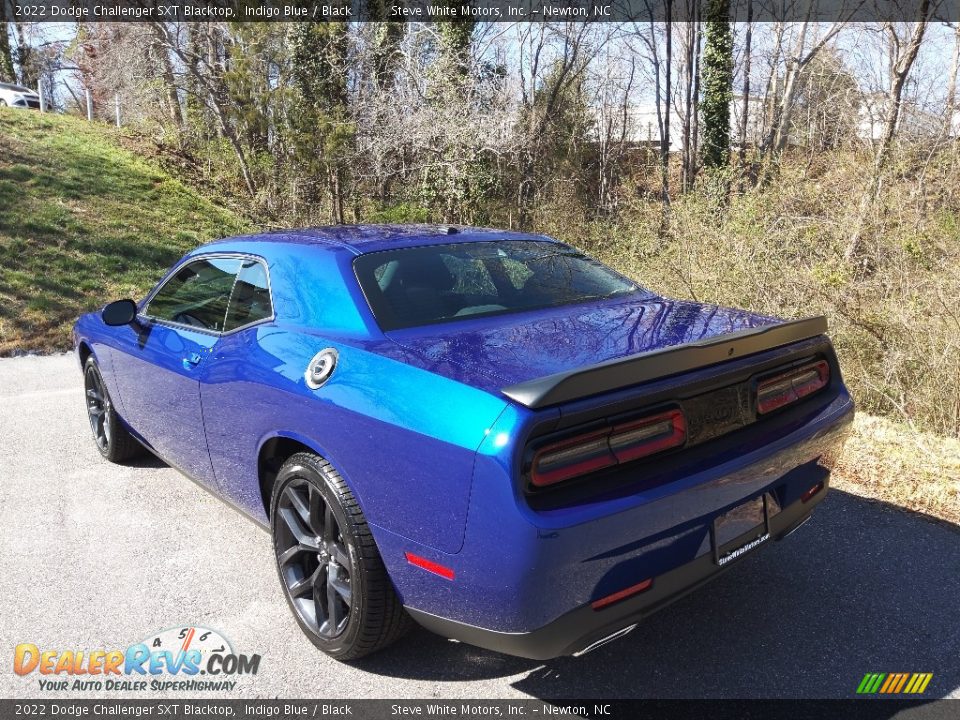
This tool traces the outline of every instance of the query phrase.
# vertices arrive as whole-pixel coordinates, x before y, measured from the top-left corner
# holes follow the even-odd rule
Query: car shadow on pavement
[[[171,466],[152,452],[148,451],[136,458],[124,462],[125,466],[133,468],[158,469]]]
[[[814,514],[813,520],[788,538],[746,558],[714,582],[643,621],[631,634],[580,658],[561,658],[542,663],[504,656],[445,640],[419,629],[389,650],[357,664],[363,669],[384,675],[454,682],[523,675],[512,687],[537,698],[851,698],[866,673],[921,672],[934,673],[922,699],[942,698],[960,687],[960,621],[960,527],[834,490]]]

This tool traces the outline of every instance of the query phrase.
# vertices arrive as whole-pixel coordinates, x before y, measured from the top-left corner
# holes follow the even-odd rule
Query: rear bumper
[[[597,611],[588,603],[559,617],[546,625],[529,632],[500,632],[444,618],[409,607],[408,612],[420,625],[437,634],[473,645],[507,654],[538,660],[580,653],[598,646],[611,635],[621,637],[643,619],[712,580],[750,554],[751,550],[720,566],[716,562],[712,553],[705,554],[688,563],[655,577],[650,589]],[[827,492],[827,477],[823,488],[806,503],[798,500],[769,519],[769,538],[758,544],[757,549],[771,540],[781,540],[806,521]],[[733,540],[730,545],[740,547],[757,537],[755,530]]]

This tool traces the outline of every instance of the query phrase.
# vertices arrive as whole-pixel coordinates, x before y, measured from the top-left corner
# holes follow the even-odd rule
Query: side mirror
[[[105,324],[109,326],[121,326],[131,324],[136,319],[137,307],[135,303],[129,299],[125,299],[112,302],[106,305],[102,311],[101,316]]]

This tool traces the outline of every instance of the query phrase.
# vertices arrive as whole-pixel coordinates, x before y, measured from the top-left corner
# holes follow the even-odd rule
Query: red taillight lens
[[[819,361],[762,381],[758,384],[757,410],[759,414],[765,414],[795,402],[821,389],[829,383],[830,375],[829,364],[825,361]]]
[[[677,408],[668,411],[612,427],[602,429],[545,446],[535,453],[531,469],[531,483],[538,487],[547,486],[591,472],[651,455],[683,444],[686,439],[686,423],[682,412]]]
[[[577,476],[617,464],[617,460],[611,451],[608,440],[609,429],[548,445],[537,452],[533,461],[531,477],[532,483],[537,486],[547,486]]]
[[[611,449],[620,464],[650,455],[683,444],[686,437],[686,422],[683,413],[677,408],[658,415],[615,427],[609,439]]]

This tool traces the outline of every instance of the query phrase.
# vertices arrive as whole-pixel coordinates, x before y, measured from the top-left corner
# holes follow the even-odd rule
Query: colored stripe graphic
[[[904,679],[904,673],[894,673],[891,674],[881,690],[882,693],[887,693],[891,694],[896,692],[896,689]]]
[[[188,648],[194,636],[195,632],[195,628],[190,628],[189,632],[186,637],[182,646],[181,652],[185,652]]]
[[[856,694],[919,694],[924,692],[932,679],[933,673],[866,673],[856,689]]]
[[[861,694],[871,694],[876,693],[886,675],[877,673],[867,673],[858,688],[857,692]]]

